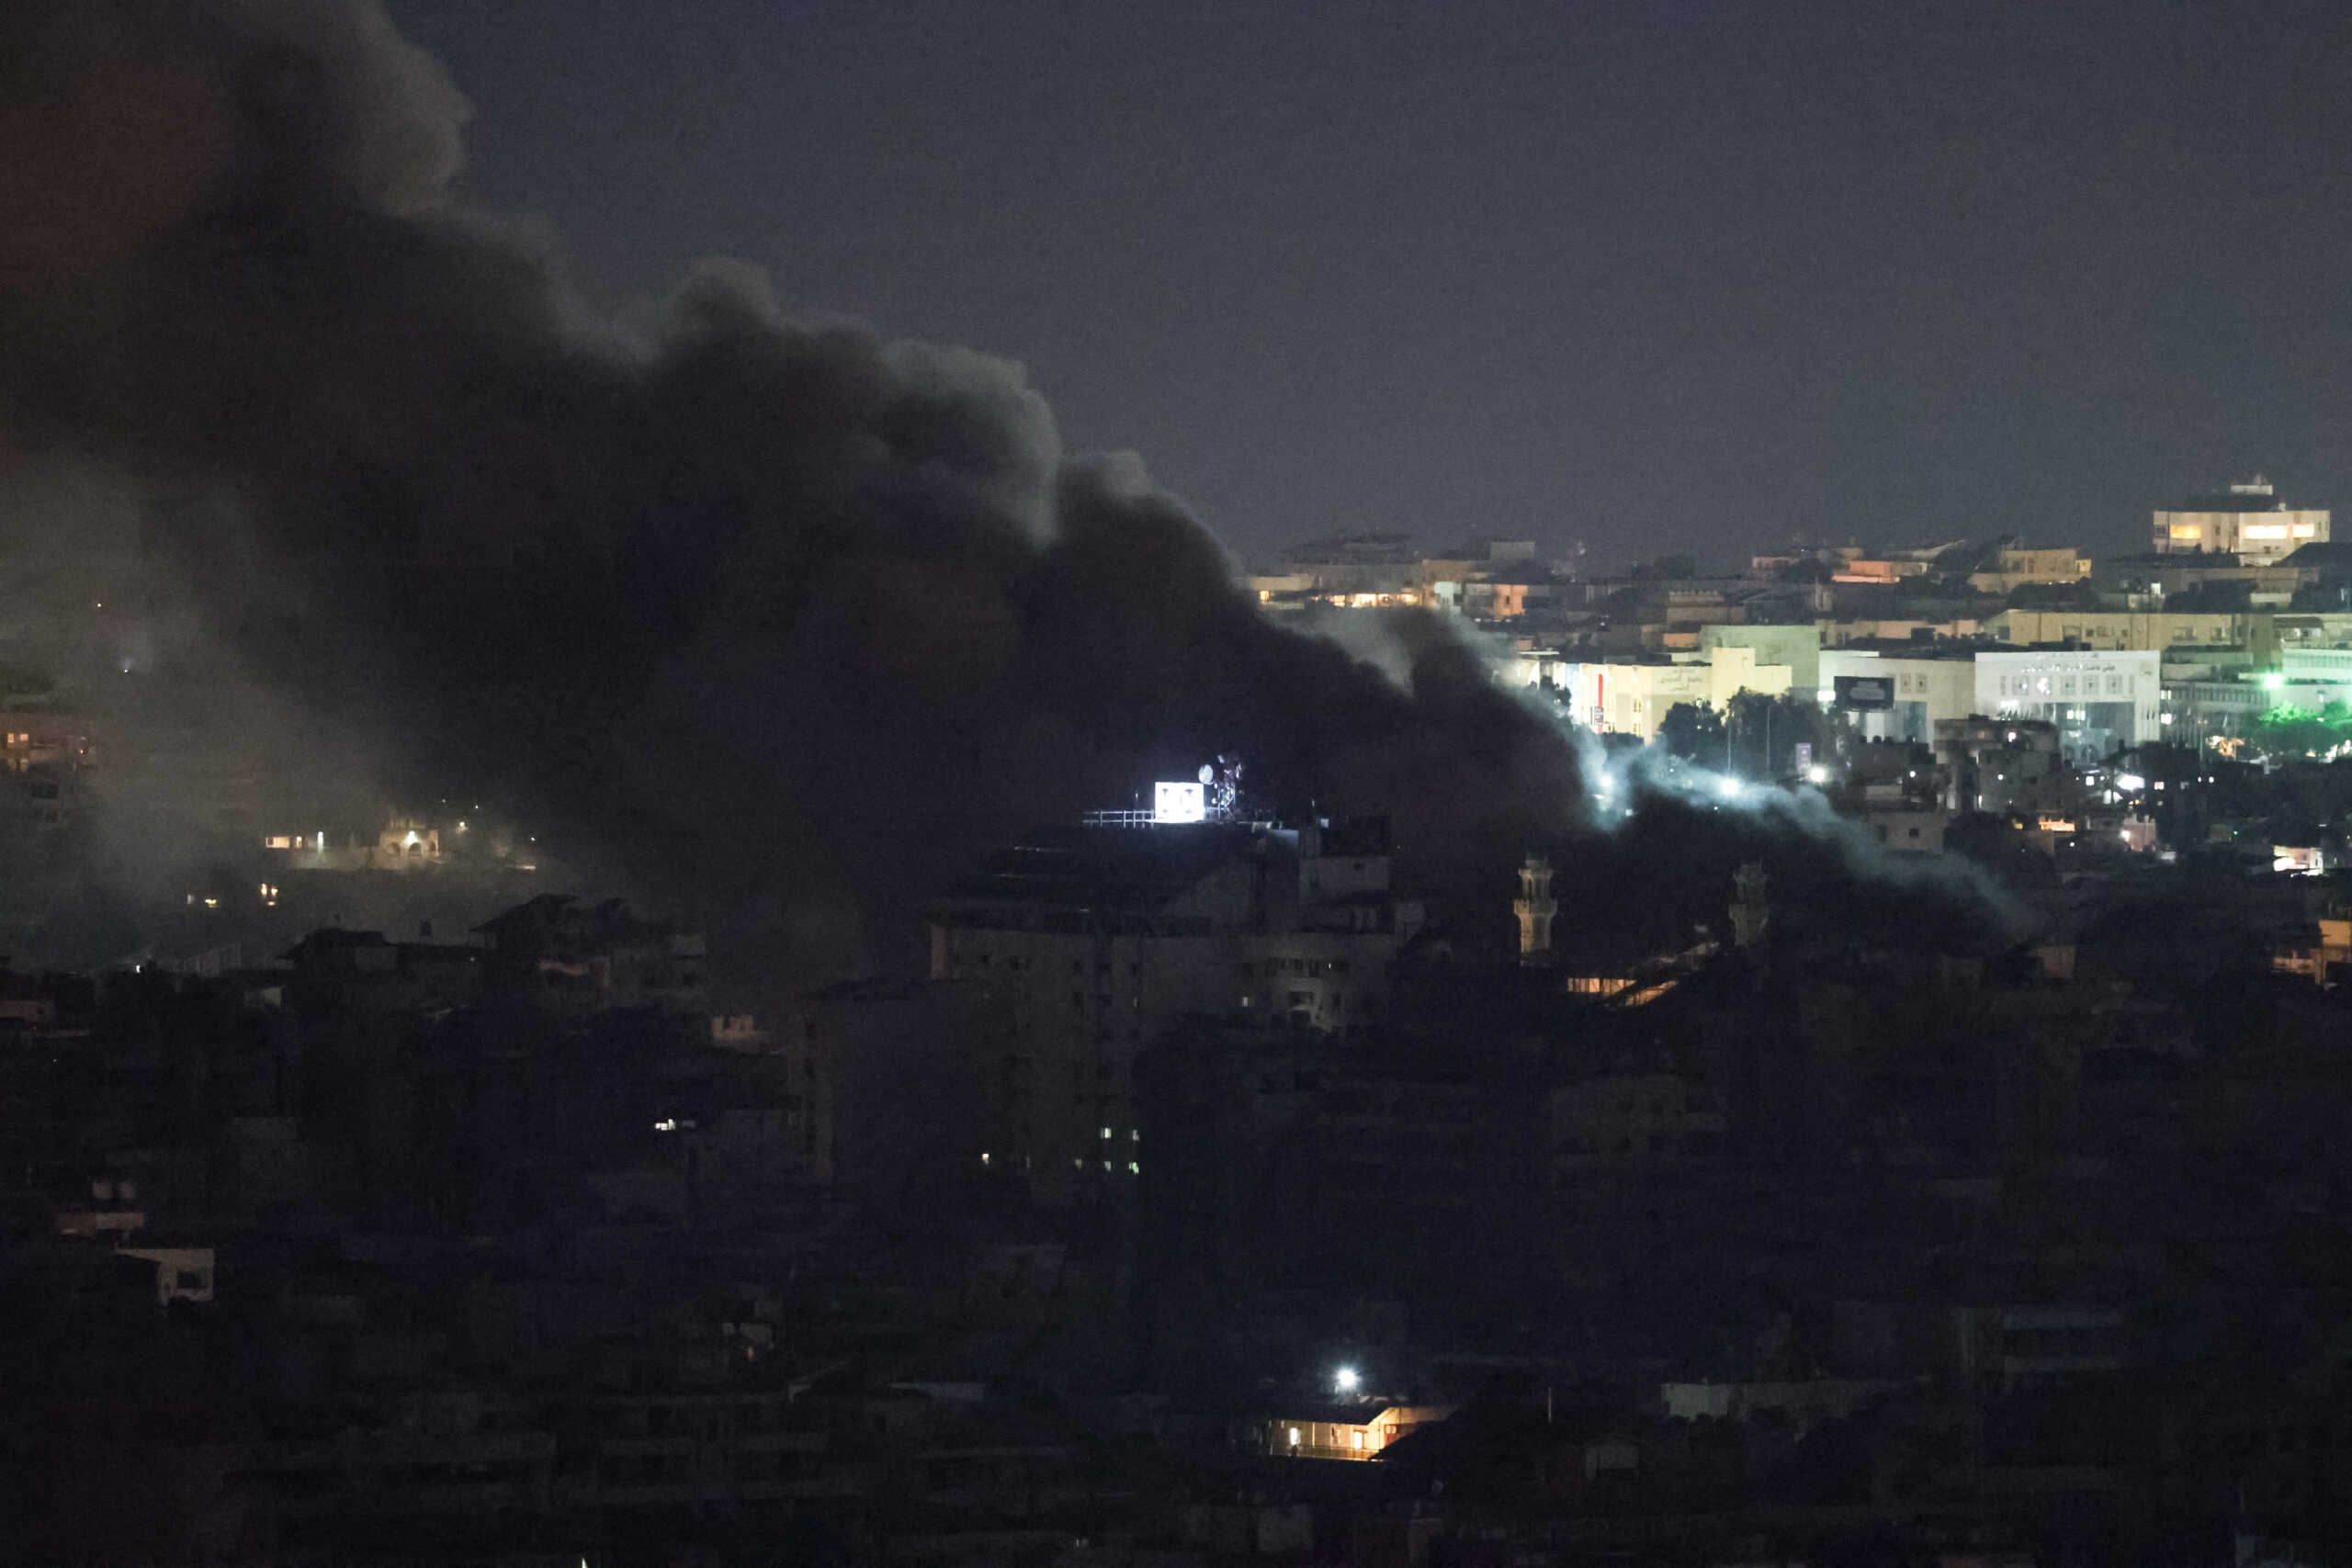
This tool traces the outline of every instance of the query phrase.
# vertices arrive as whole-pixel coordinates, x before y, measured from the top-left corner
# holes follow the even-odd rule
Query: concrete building
[[[1992,567],[1969,574],[1969,585],[1977,592],[2005,595],[2018,587],[2032,585],[2069,585],[2087,581],[2093,562],[2072,546],[2053,548],[1999,548]]]
[[[1836,648],[1820,653],[1817,689],[1825,706],[1839,707],[1850,714],[1858,736],[1866,740],[1929,743],[1938,723],[1983,711],[1977,705],[1975,663],[1971,657],[1919,657]],[[1870,691],[1871,682],[1883,682],[1883,705],[1877,705],[1879,694]]]
[[[1411,536],[1403,534],[1368,533],[1335,536],[1302,542],[1284,551],[1280,561],[1280,576],[1305,578],[1312,592],[1322,595],[1396,594],[1413,589],[1420,553]]]
[[[96,748],[87,721],[73,715],[44,711],[0,711],[0,768],[21,773],[36,767],[53,766],[84,767],[95,762]]]
[[[2006,719],[2038,719],[2055,726],[2060,754],[2073,761],[2096,761],[2120,749],[2162,739],[2160,656],[2154,651],[2091,651],[2040,649],[1980,653],[1974,660],[1976,713]]]
[[[78,811],[83,773],[96,765],[96,750],[86,721],[71,715],[42,711],[0,711],[0,821],[22,821],[42,829],[56,829],[72,820]]]
[[[2159,611],[2174,597],[2207,590],[2244,593],[2250,608],[2280,610],[2290,604],[2297,591],[2319,581],[2324,574],[2318,568],[2287,563],[2242,563],[2233,556],[2140,555],[2101,558],[2090,581],[2107,603],[2120,598],[2126,608]]]
[[[1993,814],[2032,813],[2061,809],[2073,803],[2073,776],[2062,755],[2060,732],[2052,723],[2037,719],[1974,717],[1939,724],[1933,750],[1948,783],[1947,809]]]
[[[1973,616],[1918,617],[1849,617],[1824,619],[1817,623],[1823,648],[1838,647],[1856,642],[1910,641],[1929,645],[1939,640],[1978,637],[1984,634],[1984,624]]]
[[[1818,626],[1807,623],[1796,625],[1711,625],[1702,628],[1698,647],[1704,653],[1719,648],[1742,648],[1753,650],[1760,666],[1788,666],[1792,688],[1800,692],[1811,690],[1823,683],[1820,679],[1822,638]]]
[[[535,998],[561,1010],[590,1012],[611,1009],[643,1008],[708,1016],[707,953],[704,937],[671,922],[640,919],[617,898],[583,906],[569,895],[541,895],[476,927],[482,969],[489,984]]]
[[[1329,1033],[1353,1033],[1385,1015],[1389,962],[1420,925],[1419,906],[1392,897],[1385,820],[1281,829],[1227,822],[1037,829],[932,915],[932,978],[989,981],[1010,1004],[1012,1043],[992,1096],[1010,1110],[991,1146],[1044,1201],[1057,1201],[1087,1184],[1132,1177],[1140,1156],[1133,1071],[1137,1050],[1184,1015],[1242,1009],[1286,1016]]]
[[[2272,485],[2258,474],[2252,481],[2230,485],[2225,492],[2193,498],[2174,508],[2157,510],[2154,514],[2152,547],[2160,553],[2233,553],[2247,563],[2278,561],[2306,545],[2330,540],[2330,513],[2325,509],[2290,509],[2277,498]]]
[[[737,1140],[758,1145],[747,1151],[823,1186],[884,1201],[922,1201],[976,1167],[992,1172],[1001,1155],[989,1145],[990,1132],[1020,1109],[989,1100],[1009,1086],[1000,1066],[1013,1043],[1008,1002],[996,987],[967,981],[876,980],[844,981],[796,999],[769,1041],[752,1049],[776,1057],[784,1074],[781,1092],[771,1097],[779,1119],[774,1130],[745,1122]]]
[[[1360,1405],[1306,1408],[1294,1415],[1273,1416],[1265,1422],[1266,1453],[1278,1457],[1362,1461],[1374,1460],[1390,1444],[1426,1425],[1442,1422],[1453,1412],[1451,1405],[1385,1405],[1369,1402]]]
[[[1758,649],[1719,645],[1690,660],[1588,663],[1559,666],[1555,679],[1568,689],[1574,718],[1595,730],[1653,738],[1666,714],[1678,704],[1697,703],[1722,709],[1742,690],[1777,696],[1791,690],[1793,683],[1790,666],[1760,664]]]
[[[2263,613],[2006,609],[1990,619],[1986,629],[1996,639],[2021,646],[2068,644],[2101,650],[2161,650],[2179,647],[2243,646],[2261,659],[2276,650],[2277,634],[2273,616]]]
[[[439,829],[415,819],[397,819],[380,832],[371,861],[375,868],[389,870],[413,870],[439,864],[443,856]]]

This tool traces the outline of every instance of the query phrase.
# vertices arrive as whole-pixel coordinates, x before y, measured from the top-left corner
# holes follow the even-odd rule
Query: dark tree
[[[1657,733],[1658,739],[1673,756],[1710,765],[1720,765],[1724,760],[1724,726],[1722,716],[1710,705],[1686,702],[1674,705],[1662,717]]]

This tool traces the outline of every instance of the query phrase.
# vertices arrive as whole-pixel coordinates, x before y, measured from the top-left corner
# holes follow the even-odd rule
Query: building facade
[[[1889,702],[1886,706],[1850,708],[1856,733],[1862,740],[1928,743],[1933,739],[1936,723],[1978,713],[1974,660],[1966,657],[1944,658],[1909,657],[1844,649],[1825,650],[1820,657],[1819,692],[1825,706],[1839,703],[1840,682],[1884,681]]]
[[[2231,485],[2223,493],[2190,499],[2173,509],[2160,509],[2154,513],[2152,546],[2159,553],[2233,553],[2247,562],[2276,562],[2306,545],[2330,540],[2330,513],[2325,509],[2289,508],[2276,497],[2274,487],[2259,475],[2250,482]]]
[[[1693,660],[1590,663],[1559,666],[1555,680],[1566,685],[1576,721],[1598,731],[1630,734],[1644,739],[1654,738],[1666,714],[1679,704],[1695,703],[1721,709],[1742,690],[1774,696],[1792,690],[1793,674],[1787,664],[1760,664],[1758,649],[1718,645]]]
[[[2257,658],[2267,657],[2278,646],[2274,617],[2264,613],[2007,609],[1990,619],[1986,628],[1996,639],[2022,646],[2068,644],[2101,650],[2159,650],[2179,647],[2245,647]]]
[[[2071,761],[2095,761],[2120,749],[2162,739],[2160,655],[2154,651],[2035,650],[1979,653],[1974,660],[1976,712],[1995,717],[2047,721],[2056,728],[2060,754]]]
[[[987,1097],[1003,1109],[988,1152],[1048,1205],[1075,1201],[1100,1184],[1125,1182],[1141,1163],[1133,1068],[1142,1046],[1186,1015],[1242,1010],[1288,1018],[1327,1033],[1353,1033],[1385,1016],[1389,961],[1419,926],[1419,906],[1392,897],[1385,822],[1369,820],[1282,829],[1229,823],[1039,829],[932,914],[932,978],[989,982],[1008,1002],[1011,1043]]]

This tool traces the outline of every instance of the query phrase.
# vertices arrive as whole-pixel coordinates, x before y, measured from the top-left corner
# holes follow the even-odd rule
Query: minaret
[[[1550,962],[1553,921],[1558,907],[1550,894],[1552,869],[1544,857],[1530,853],[1520,870],[1521,897],[1513,902],[1520,930],[1520,958],[1522,964],[1541,964]]]

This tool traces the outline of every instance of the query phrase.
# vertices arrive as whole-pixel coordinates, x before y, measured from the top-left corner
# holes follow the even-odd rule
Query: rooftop
[[[1260,835],[1247,826],[1218,823],[1165,824],[1143,830],[1055,824],[1033,829],[979,874],[958,887],[957,897],[973,900],[1038,903],[1071,908],[1151,912],[1185,894],[1225,862],[1250,854]]]

